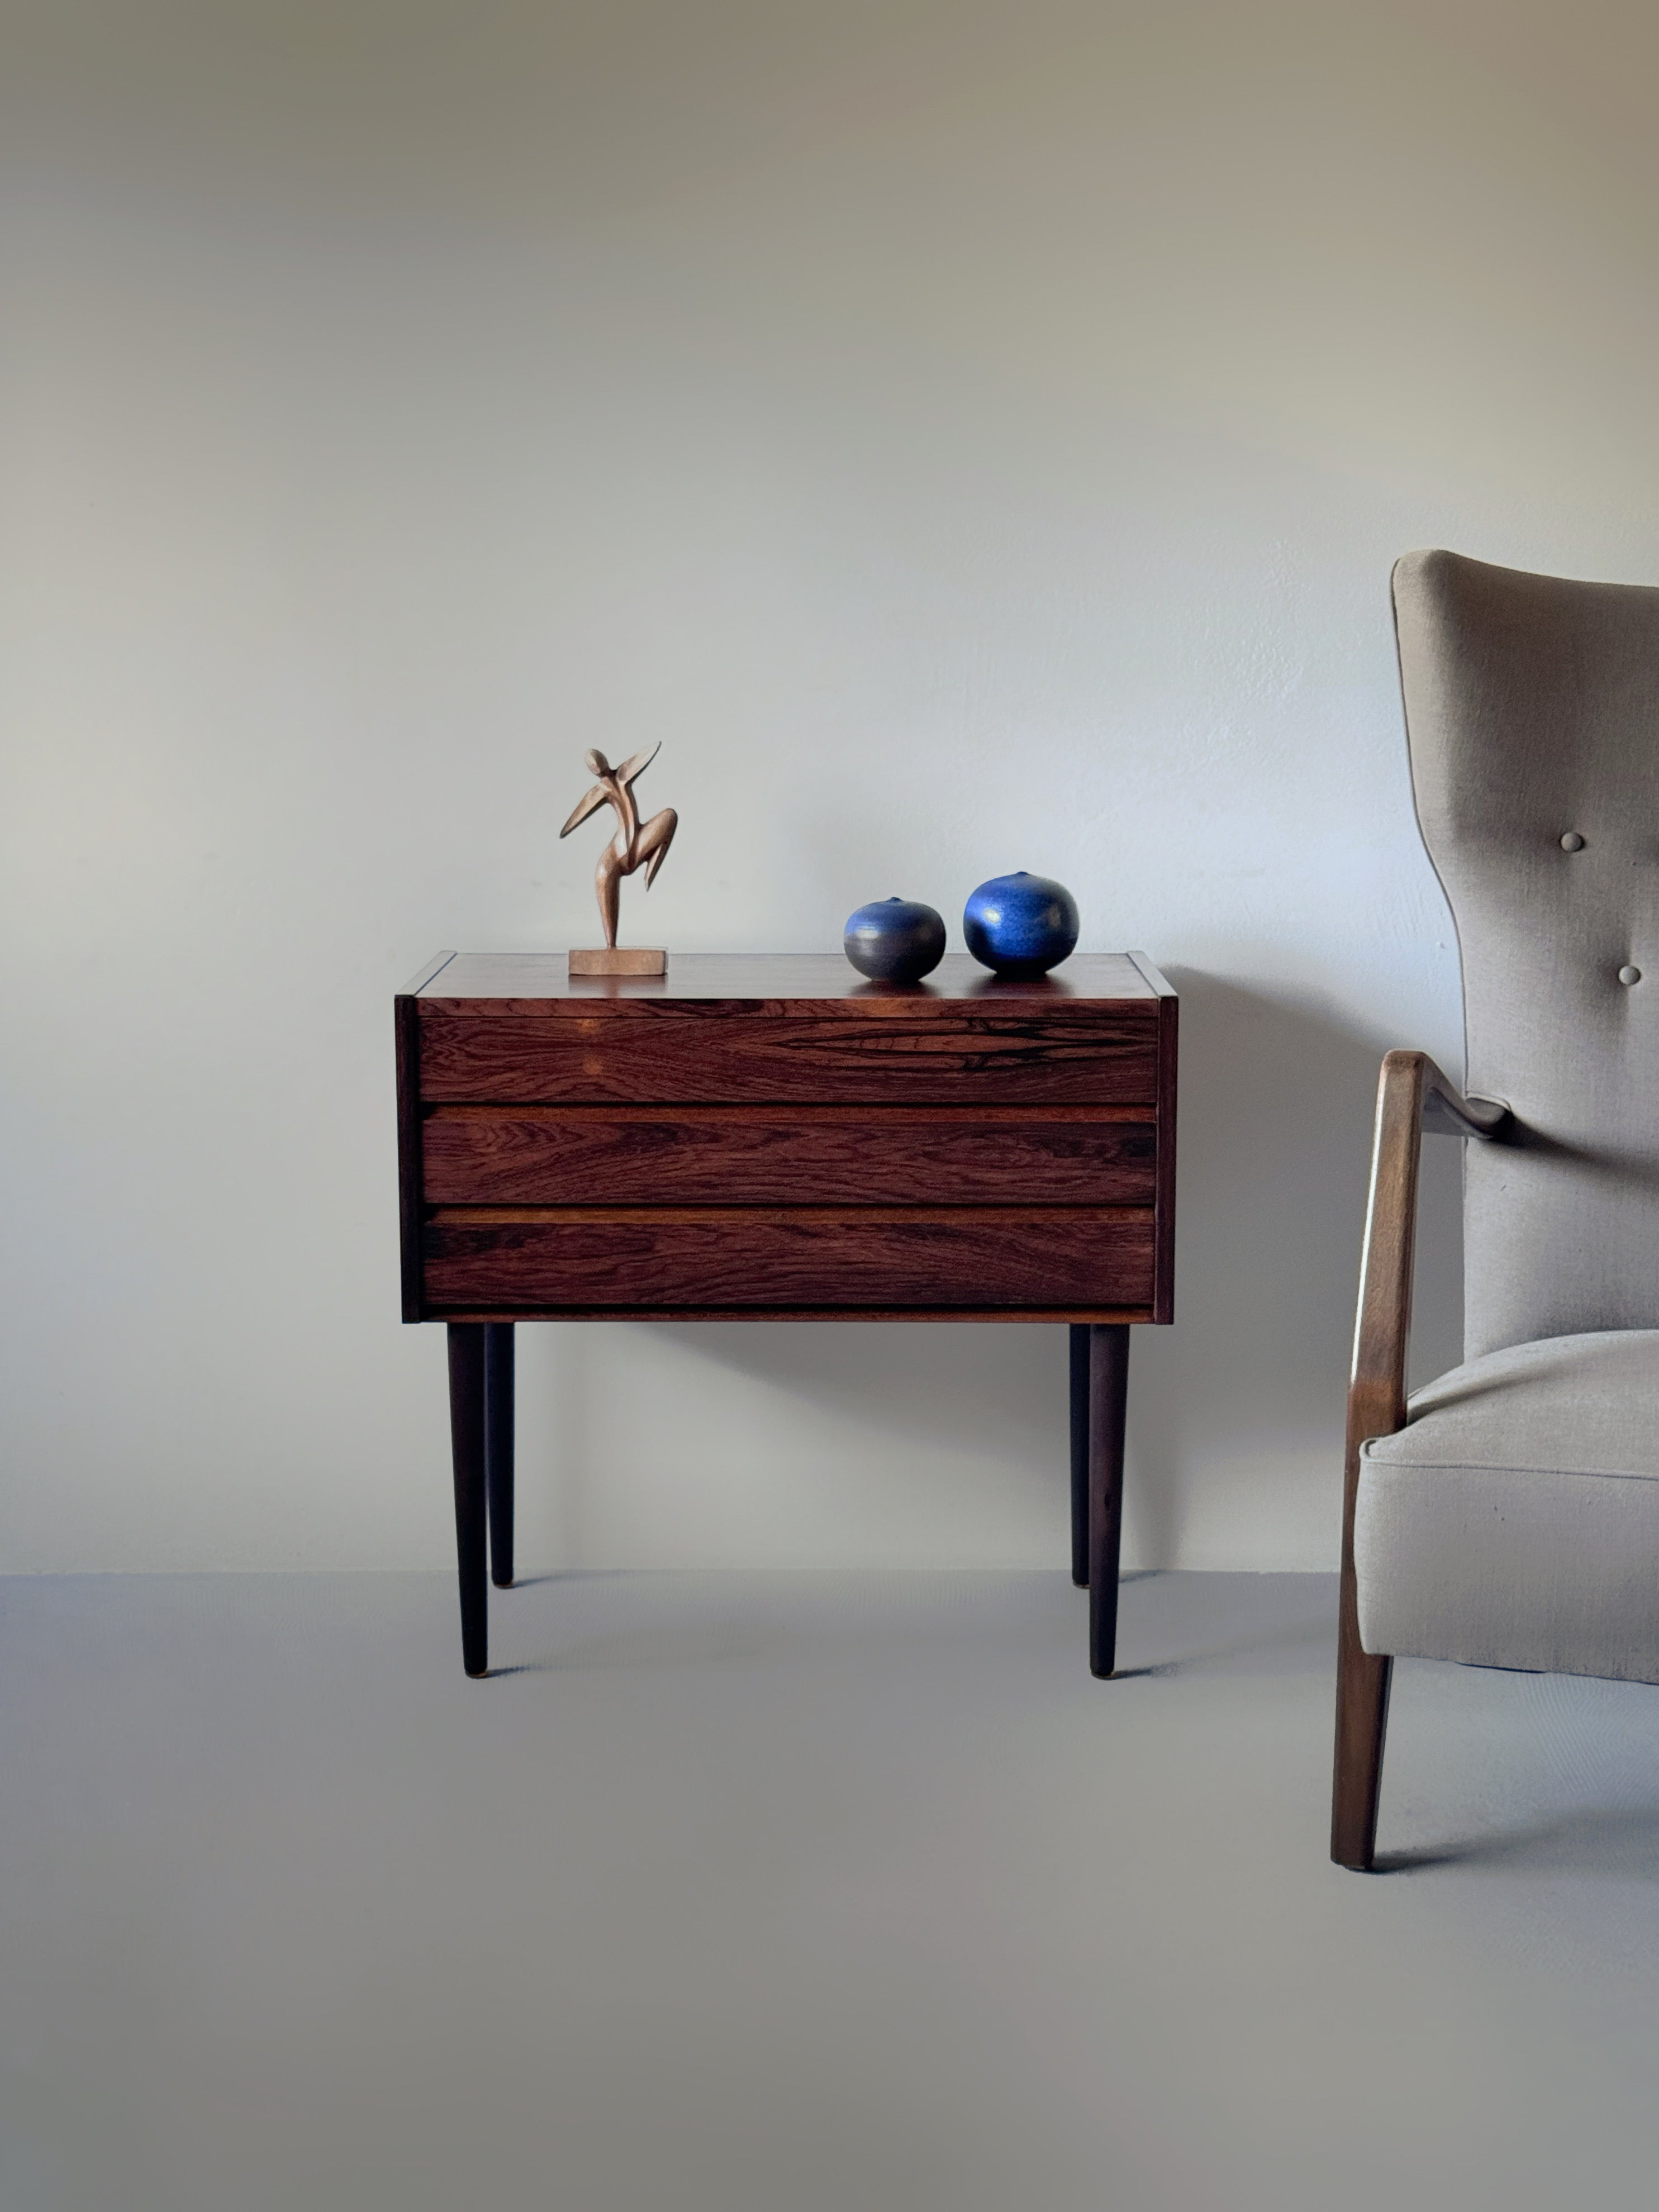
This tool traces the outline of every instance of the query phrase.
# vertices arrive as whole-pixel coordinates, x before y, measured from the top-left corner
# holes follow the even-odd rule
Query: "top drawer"
[[[419,1096],[431,1103],[721,1103],[816,1101],[881,1103],[1152,1103],[1158,1094],[1158,1002],[1000,1002],[994,1006],[896,1000],[878,1003],[823,1002],[788,1011],[619,1000],[599,1008],[568,1001],[543,1013],[478,1014],[421,1006]]]

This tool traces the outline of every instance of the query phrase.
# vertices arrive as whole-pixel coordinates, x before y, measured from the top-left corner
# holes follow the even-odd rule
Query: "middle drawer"
[[[969,1115],[944,1109],[794,1105],[791,1107],[634,1107],[438,1106],[422,1124],[422,1198],[427,1205],[1152,1205],[1156,1191],[1156,1129],[1148,1109],[979,1107]]]

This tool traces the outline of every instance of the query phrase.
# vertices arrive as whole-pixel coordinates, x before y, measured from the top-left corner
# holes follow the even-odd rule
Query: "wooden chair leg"
[[[1370,1870],[1373,1863],[1392,1666],[1391,1658],[1370,1656],[1357,1650],[1340,1652],[1331,1855],[1335,1863],[1358,1871]]]
[[[1069,1327],[1069,1376],[1071,1488],[1072,1573],[1074,1585],[1084,1589],[1089,1587],[1089,1327],[1073,1324]]]
[[[1090,1603],[1090,1662],[1093,1675],[1108,1679],[1115,1670],[1129,1333],[1127,1324],[1091,1325],[1089,1329],[1089,1419],[1088,1546]]]
[[[484,1325],[485,1428],[485,1456],[491,1577],[497,1587],[507,1588],[514,1583],[514,1331],[513,1323]]]
[[[1370,1870],[1373,1863],[1392,1668],[1392,1658],[1366,1654],[1360,1641],[1352,1544],[1353,1505],[1358,1478],[1357,1454],[1351,1449],[1346,1480],[1340,1583],[1331,1854],[1335,1863],[1354,1870]]]
[[[449,1324],[448,1354],[455,1510],[464,1666],[468,1676],[483,1676],[487,1671],[487,1601],[485,1436],[486,1431],[485,1331],[482,1324]]]

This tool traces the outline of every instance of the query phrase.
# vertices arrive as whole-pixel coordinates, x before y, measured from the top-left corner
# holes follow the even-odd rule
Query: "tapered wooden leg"
[[[1127,1323],[1089,1327],[1088,1489],[1088,1551],[1090,1605],[1090,1661],[1092,1674],[1103,1680],[1115,1669],[1129,1332]]]
[[[485,1404],[485,1444],[491,1576],[497,1587],[510,1587],[514,1580],[514,1330],[512,1323],[484,1325]]]
[[[1358,1648],[1357,1630],[1352,1639],[1342,1632],[1340,1646],[1331,1854],[1335,1863],[1356,1870],[1370,1870],[1373,1863],[1392,1666],[1391,1658],[1368,1656]]]
[[[1087,1325],[1069,1326],[1072,1574],[1074,1585],[1085,1589],[1089,1584],[1089,1328]]]
[[[482,1676],[487,1672],[487,1601],[485,1435],[486,1431],[485,1329],[481,1324],[449,1324],[448,1351],[455,1509],[464,1665],[469,1676]]]
[[[1360,1641],[1352,1545],[1352,1522],[1358,1478],[1358,1455],[1351,1446],[1346,1475],[1340,1598],[1338,1666],[1331,1852],[1334,1863],[1354,1870],[1370,1870],[1373,1863],[1392,1669],[1391,1658],[1365,1653]]]

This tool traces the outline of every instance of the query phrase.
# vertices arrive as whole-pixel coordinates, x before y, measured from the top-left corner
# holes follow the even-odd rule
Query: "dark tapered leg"
[[[1351,1445],[1346,1474],[1340,1599],[1338,1669],[1331,1852],[1334,1863],[1354,1870],[1370,1870],[1373,1862],[1392,1668],[1391,1658],[1366,1654],[1360,1641],[1352,1544],[1352,1522],[1358,1470],[1357,1450]]]
[[[1127,1324],[1091,1325],[1089,1329],[1089,1468],[1088,1552],[1090,1600],[1090,1662],[1092,1674],[1102,1679],[1111,1676],[1115,1667],[1129,1335]]]
[[[485,1325],[485,1442],[491,1575],[497,1587],[511,1587],[514,1578],[514,1334],[513,1323]]]
[[[464,1663],[467,1674],[479,1677],[487,1671],[486,1482],[485,1469],[485,1328],[480,1324],[450,1324],[447,1331],[455,1507]]]
[[[1358,1648],[1357,1629],[1351,1643],[1345,1631],[1340,1643],[1335,1761],[1331,1850],[1334,1863],[1354,1870],[1370,1870],[1373,1862],[1392,1667],[1391,1658],[1368,1656]]]
[[[1069,1328],[1072,1573],[1074,1585],[1085,1589],[1089,1586],[1089,1389],[1090,1330],[1086,1325],[1073,1325]]]

